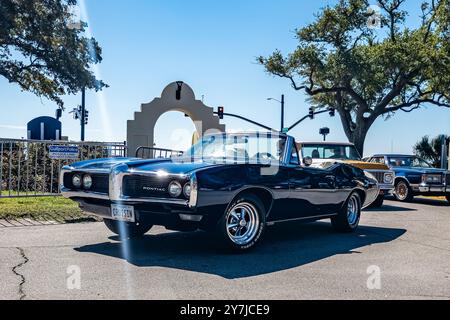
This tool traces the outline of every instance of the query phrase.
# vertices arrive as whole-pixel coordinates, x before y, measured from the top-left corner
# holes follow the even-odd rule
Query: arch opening
[[[198,132],[192,119],[180,111],[175,111],[168,111],[160,115],[156,122],[154,129],[154,147],[159,148],[171,149],[185,151],[192,145],[194,134],[198,136]]]

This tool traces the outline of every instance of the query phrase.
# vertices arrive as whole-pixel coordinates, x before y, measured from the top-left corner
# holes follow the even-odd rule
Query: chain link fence
[[[44,141],[17,139],[8,139],[0,138],[0,198],[11,197],[34,197],[54,195],[60,195],[59,176],[61,168],[66,165],[79,161],[91,159],[113,157],[122,157],[127,156],[127,147],[125,142],[120,143],[112,142],[79,142],[57,141]]]

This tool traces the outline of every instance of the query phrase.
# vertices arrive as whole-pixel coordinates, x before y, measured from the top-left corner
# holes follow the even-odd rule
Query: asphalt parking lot
[[[328,222],[279,224],[269,228],[261,245],[248,254],[235,255],[219,252],[204,232],[184,233],[167,231],[162,228],[154,228],[143,239],[122,243],[106,229],[102,223],[85,223],[61,225],[0,228],[0,270],[2,277],[0,292],[0,299],[240,299],[450,299],[450,206],[443,201],[417,200],[409,205],[387,200],[382,210],[364,210],[359,231],[354,234],[339,234],[334,232]],[[372,282],[374,275],[379,281]]]

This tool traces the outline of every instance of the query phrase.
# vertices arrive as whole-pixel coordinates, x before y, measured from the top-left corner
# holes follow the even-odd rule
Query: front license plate
[[[134,206],[111,204],[111,216],[113,220],[123,221],[130,222],[135,222]]]

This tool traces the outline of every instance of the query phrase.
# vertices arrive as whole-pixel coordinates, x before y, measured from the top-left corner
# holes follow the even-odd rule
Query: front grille
[[[384,172],[374,171],[369,171],[376,179],[378,183],[384,183]]]
[[[93,174],[89,173],[91,175],[92,179],[92,187],[88,190],[85,191],[90,191],[100,193],[108,194],[109,190],[109,175],[107,174],[101,174],[97,173]],[[74,172],[64,173],[64,180],[63,182],[65,187],[72,190],[76,190],[78,189],[74,187],[72,183],[72,179],[73,175],[78,174],[82,176],[86,173]]]
[[[93,180],[93,184],[90,190],[94,192],[105,193],[109,193],[109,175],[107,174],[95,174],[91,175]]]
[[[449,186],[450,186],[450,172],[446,174],[446,185]]]
[[[168,185],[172,180],[165,177],[153,176],[144,176],[132,175],[130,176],[126,176],[123,178],[122,191],[122,195],[130,197],[145,197],[168,198],[172,198],[168,192]],[[183,186],[187,181],[178,180],[181,184]],[[183,194],[181,194],[179,198],[183,198]]]

